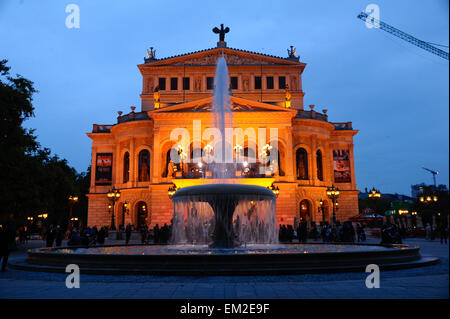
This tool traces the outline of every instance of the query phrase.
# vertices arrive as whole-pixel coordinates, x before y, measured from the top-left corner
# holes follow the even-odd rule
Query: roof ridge
[[[255,54],[263,56],[275,58],[289,61],[289,57],[282,57],[263,53],[252,51],[235,48],[228,47],[224,48],[214,47],[212,48],[208,48],[206,49],[189,52],[177,55],[170,56],[158,59],[154,59],[151,61],[161,61],[173,58],[181,57],[184,56],[197,53],[204,52],[216,49],[229,49],[237,51]],[[149,62],[144,62],[147,63]]]

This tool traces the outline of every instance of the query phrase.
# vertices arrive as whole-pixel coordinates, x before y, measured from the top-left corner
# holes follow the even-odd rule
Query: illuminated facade
[[[332,202],[327,196],[326,189],[334,184],[341,191],[338,200],[337,220],[343,220],[358,214],[358,193],[355,182],[355,167],[353,149],[353,137],[358,131],[353,129],[351,122],[341,123],[330,123],[325,110],[318,111],[311,105],[306,111],[303,104],[302,73],[306,64],[299,61],[292,46],[286,58],[228,48],[222,40],[216,48],[156,60],[154,49],[149,52],[144,64],[137,65],[142,75],[141,111],[124,114],[120,111],[115,125],[94,125],[92,132],[87,134],[92,140],[92,171],[89,198],[88,226],[111,225],[111,215],[107,193],[113,188],[120,190],[121,197],[114,205],[115,225],[132,224],[137,227],[146,224],[151,227],[170,223],[172,216],[172,203],[167,191],[174,183],[178,188],[213,182],[213,177],[206,164],[190,163],[175,165],[170,162],[170,149],[177,146],[178,141],[170,139],[170,134],[174,128],[186,128],[193,137],[193,121],[201,121],[202,130],[214,126],[211,111],[213,96],[215,67],[218,57],[224,56],[228,63],[233,114],[233,126],[245,129],[278,128],[279,167],[262,173],[254,168],[259,164],[240,165],[231,179],[236,183],[278,187],[280,191],[277,201],[277,219],[280,224],[294,224],[294,219],[310,219],[316,222],[330,220],[332,213]],[[246,136],[243,145],[238,146],[246,161],[257,157],[262,151],[254,139]],[[207,140],[198,141],[203,157],[211,146]],[[182,152],[189,155],[194,153],[192,144]],[[265,141],[270,144],[270,133]],[[319,204],[322,199],[323,211]]]

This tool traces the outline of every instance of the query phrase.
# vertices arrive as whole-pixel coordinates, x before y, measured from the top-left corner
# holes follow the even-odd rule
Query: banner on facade
[[[110,185],[112,182],[112,166],[113,154],[111,153],[98,153],[96,159],[95,181],[96,185]]]
[[[334,150],[333,152],[334,174],[334,179],[336,183],[347,183],[351,182],[350,156],[349,151],[347,150]]]

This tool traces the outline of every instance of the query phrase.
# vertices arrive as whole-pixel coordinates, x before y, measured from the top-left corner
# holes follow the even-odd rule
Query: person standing
[[[97,240],[98,244],[103,245],[105,241],[106,231],[105,232],[105,227],[101,227],[101,229],[99,231],[97,236]]]
[[[58,225],[57,225],[55,233],[55,239],[56,247],[61,247],[64,235],[64,234],[60,226]]]
[[[427,223],[427,225],[425,229],[426,229],[426,239],[429,240],[431,239],[431,227],[429,223]]]
[[[142,226],[141,231],[141,242],[142,244],[146,243],[147,239],[148,231],[148,227],[149,226],[146,225]]]
[[[441,244],[447,244],[448,236],[448,226],[444,224],[441,224],[439,232],[440,236],[440,240]]]
[[[131,237],[132,229],[130,224],[129,223],[126,227],[125,231],[126,237],[126,244],[127,246],[129,242]]]
[[[46,236],[46,247],[52,247],[55,239],[55,231],[52,224],[49,228],[47,231]]]
[[[153,230],[154,232],[154,243],[159,243],[160,241],[160,231],[159,226],[160,225],[156,224]]]
[[[0,227],[0,260],[2,260],[1,271],[3,272],[5,271],[8,258],[9,254],[9,236],[7,231],[4,227]]]

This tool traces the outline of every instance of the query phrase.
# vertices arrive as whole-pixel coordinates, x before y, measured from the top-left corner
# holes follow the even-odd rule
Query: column
[[[295,181],[295,173],[294,166],[295,168],[294,162],[293,145],[292,138],[293,140],[292,131],[292,126],[286,126],[285,131],[286,148],[285,152],[286,154],[285,173],[287,178],[291,181]]]
[[[135,167],[135,157],[136,159],[135,150],[135,144],[134,137],[130,137],[130,174],[129,178],[131,183],[131,186],[134,187],[136,186],[136,174],[137,170]]]
[[[161,178],[161,174],[160,170],[161,166],[161,160],[160,139],[160,128],[158,127],[154,127],[153,132],[153,156],[151,166],[152,175],[151,182],[153,183],[157,183],[159,182]]]

